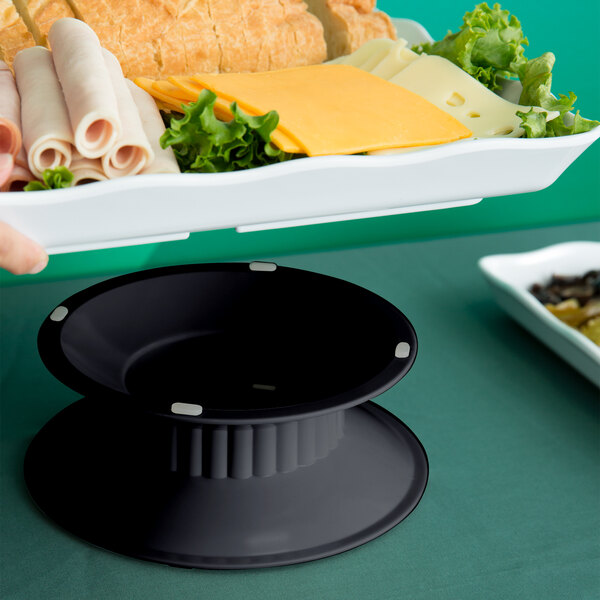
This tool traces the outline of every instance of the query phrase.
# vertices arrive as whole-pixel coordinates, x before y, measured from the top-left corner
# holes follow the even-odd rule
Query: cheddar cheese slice
[[[156,82],[154,88],[158,83],[166,91],[168,85],[172,86],[179,91],[179,94],[185,96],[192,101],[196,101],[199,95],[205,88],[189,77],[181,76],[179,77],[169,77],[167,82]],[[286,152],[296,154],[304,154],[305,150],[297,140],[289,139],[291,138],[278,128],[271,133],[271,142],[280,149]],[[218,96],[214,105],[214,113],[217,118],[225,121],[230,120],[233,116],[230,109],[231,100],[226,100]],[[247,113],[253,116],[257,116],[264,114],[250,110],[246,110]]]
[[[253,114],[262,114],[275,109],[280,116],[279,129],[292,139],[297,140],[310,157],[335,154],[353,154],[380,149],[440,144],[470,137],[472,132],[458,121],[420,96],[353,66],[334,64],[326,65],[322,64],[275,71],[248,73],[201,74],[192,78],[196,83],[213,91],[221,98],[237,102],[242,109]]]
[[[182,104],[189,104],[196,101],[200,93],[204,88],[187,77],[171,77],[166,81],[162,80],[156,81],[142,77],[138,77],[133,82],[154,97],[164,108],[180,112]],[[277,129],[271,133],[271,140],[273,144],[285,152],[296,154],[304,154],[306,150],[279,129]],[[214,106],[215,117],[224,121],[230,120],[233,116],[229,107],[231,102],[218,97]],[[261,113],[245,111],[255,116]]]
[[[158,102],[160,108],[166,107],[172,110],[181,112],[181,104],[184,104],[190,101],[183,100],[176,96],[165,93],[161,90],[154,88],[155,81],[144,77],[137,77],[134,81],[135,84],[148,93]]]

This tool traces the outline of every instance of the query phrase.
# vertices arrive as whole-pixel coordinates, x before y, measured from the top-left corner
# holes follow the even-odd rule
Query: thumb
[[[48,256],[42,247],[24,235],[5,223],[0,222],[0,267],[16,275],[38,273],[45,268],[48,262]]]

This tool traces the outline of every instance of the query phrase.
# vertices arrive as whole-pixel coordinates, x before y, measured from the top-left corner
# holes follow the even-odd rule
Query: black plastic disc
[[[256,263],[227,263],[164,267],[112,278],[90,287],[64,300],[44,321],[39,331],[38,345],[41,358],[54,376],[84,397],[110,397],[142,411],[171,416],[173,402],[202,404],[202,423],[271,423],[321,414],[363,403],[395,385],[410,370],[417,353],[417,338],[411,323],[397,307],[369,290],[340,279],[269,263],[271,270],[257,270]]]
[[[423,495],[429,474],[425,451],[413,433],[391,413],[371,402],[347,409],[343,437],[329,455],[310,466],[268,477],[252,477],[248,479],[186,477],[163,468],[161,461],[140,451],[144,444],[134,434],[145,435],[134,412],[115,417],[102,399],[85,398],[64,409],[42,428],[30,445],[25,461],[25,479],[32,497],[43,512],[63,528],[90,543],[121,554],[175,566],[223,569],[265,567],[305,562],[349,550],[383,534],[408,516]]]

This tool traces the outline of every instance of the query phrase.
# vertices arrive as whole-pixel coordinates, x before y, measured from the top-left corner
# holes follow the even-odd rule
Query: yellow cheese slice
[[[333,64],[322,64],[268,72],[208,74],[196,75],[192,79],[202,86],[212,90],[222,98],[237,102],[242,109],[253,114],[261,114],[276,109],[280,118],[279,129],[291,138],[300,142],[309,156],[340,154],[354,154],[378,149],[441,144],[469,137],[472,133],[464,125],[420,96],[353,66]]]
[[[181,89],[171,82],[164,80],[160,80],[152,82],[152,88],[160,93],[173,98],[178,99],[185,103],[193,102],[197,99],[198,95],[197,93],[193,94]]]
[[[192,94],[181,89],[168,81],[157,81],[141,77],[134,79],[134,83],[143,89],[163,104],[173,110],[182,112],[181,104],[186,105],[196,101],[199,93]],[[232,114],[227,103],[223,102],[215,106],[215,115],[222,120],[228,120],[232,118]]]
[[[198,99],[199,94],[202,90],[192,90],[173,81],[176,78],[170,78],[166,81],[155,81],[152,87],[156,90],[167,95],[181,98],[184,103],[187,104],[194,102]],[[219,119],[224,120],[230,120],[233,116],[229,108],[229,103],[217,98],[214,107],[215,116]]]
[[[169,77],[167,82],[159,82],[163,87],[172,86],[182,94],[194,101],[196,101],[199,95],[205,87],[197,83],[190,77],[181,76],[179,77]],[[297,154],[304,154],[305,150],[297,141],[292,139],[277,127],[271,134],[271,140],[274,145],[285,152]],[[221,97],[217,96],[214,106],[215,115],[218,119],[225,120],[230,120],[233,116],[229,107],[232,100],[226,100]],[[254,116],[258,116],[265,113],[252,112],[248,109],[247,113]]]
[[[204,88],[186,77],[170,77],[168,81],[156,81],[142,77],[137,77],[134,82],[151,95],[166,108],[181,112],[181,104],[188,104],[197,100],[199,94]],[[296,154],[306,154],[305,149],[279,129],[277,129],[271,133],[271,140],[273,144],[285,152]],[[218,97],[214,106],[214,113],[217,118],[224,121],[230,120],[233,116],[229,108],[231,102]],[[247,112],[255,116],[261,113]]]
[[[149,94],[162,105],[167,107],[172,110],[180,112],[182,111],[181,104],[186,104],[189,102],[178,97],[166,94],[159,90],[154,88],[155,81],[144,77],[138,77],[134,79],[134,83]]]
[[[292,154],[305,154],[304,148],[298,144],[297,140],[293,140],[278,128],[271,132],[271,140],[279,149]],[[192,98],[195,103],[200,93],[205,88],[197,83],[190,77],[169,77],[167,84],[171,84],[178,88],[182,93],[187,95]],[[232,100],[225,100],[218,96],[215,102],[215,116],[223,121],[228,121],[234,116],[229,108]],[[256,116],[264,113],[253,112],[249,110],[245,112],[251,115]]]

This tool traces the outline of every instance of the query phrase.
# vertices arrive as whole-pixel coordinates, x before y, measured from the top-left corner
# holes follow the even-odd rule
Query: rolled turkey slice
[[[24,146],[27,153],[28,166],[35,177],[42,178],[43,171],[61,166],[69,167],[71,160],[71,152],[73,141],[73,136],[66,104],[56,72],[50,51],[40,46],[23,49],[16,56],[13,63],[18,90],[21,98],[21,116]]]
[[[102,156],[102,165],[106,175],[110,178],[137,174],[154,159],[154,153],[144,130],[138,109],[124,77],[119,63],[115,56],[106,49],[102,49],[104,58],[116,96],[121,124],[121,132],[115,144],[107,153]]]
[[[81,21],[71,18],[63,18],[55,22],[49,30],[48,37],[52,51],[56,70],[64,93],[77,150],[86,158],[97,158],[108,152],[122,133],[116,97],[104,59],[101,46],[97,36],[91,28]]]
[[[20,99],[15,80],[8,66],[2,61],[0,61],[0,153],[7,153],[12,154],[15,159],[22,145],[22,137],[20,127],[21,120],[20,113]]]
[[[22,144],[21,147],[16,157],[15,158],[15,164],[19,165],[23,167],[29,171],[28,161],[27,156],[25,149],[25,148]]]
[[[35,179],[31,172],[27,168],[15,163],[9,177],[0,188],[0,191],[4,192],[9,191],[22,191],[26,184]]]
[[[144,130],[152,148],[154,155],[154,160],[150,163],[142,170],[141,174],[166,173],[181,173],[175,156],[171,147],[164,149],[160,146],[160,137],[165,132],[165,127],[158,108],[152,96],[131,81],[127,79],[127,85],[139,112]]]
[[[108,178],[103,169],[101,158],[96,158],[92,159],[84,157],[74,148],[70,169],[73,174],[73,179],[72,186],[80,185],[86,183],[97,181],[107,180]]]

